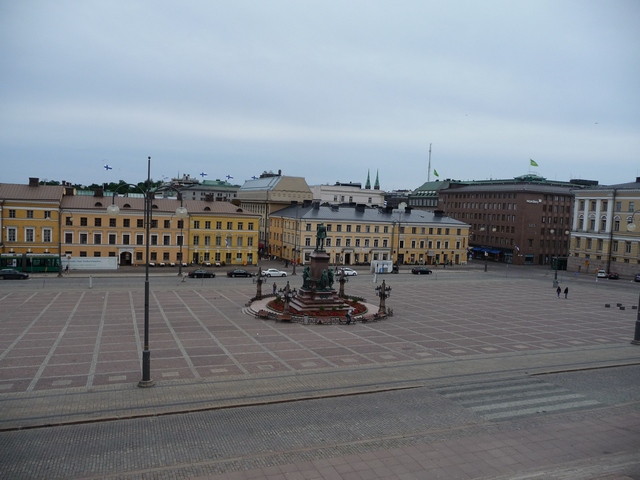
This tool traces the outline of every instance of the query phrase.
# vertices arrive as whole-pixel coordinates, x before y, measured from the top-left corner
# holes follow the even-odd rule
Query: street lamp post
[[[298,222],[298,208],[300,207],[296,207],[296,213],[294,237],[293,257],[292,261],[293,265],[292,266],[292,276],[293,276],[297,275],[296,270],[296,266],[298,258],[297,246],[298,232],[299,223]]]
[[[386,286],[385,280],[383,280],[382,284],[376,287],[376,294],[380,299],[378,314],[383,315],[387,313],[386,308],[385,300],[390,297],[392,288],[390,286]]]
[[[150,366],[149,327],[149,271],[150,249],[150,230],[152,219],[152,215],[153,199],[156,192],[166,190],[174,190],[179,194],[180,192],[174,187],[167,185],[154,190],[151,187],[151,178],[150,173],[151,157],[148,157],[148,172],[146,184],[146,190],[142,190],[139,186],[130,184],[123,184],[114,191],[112,200],[112,204],[107,207],[107,213],[111,216],[117,216],[120,211],[119,207],[115,204],[115,200],[118,190],[124,186],[133,187],[141,191],[144,195],[145,249],[145,273],[144,296],[144,340],[142,356],[142,378],[138,383],[138,387],[151,387],[156,383],[151,379]],[[180,196],[181,204],[176,210],[175,215],[181,219],[188,217],[188,213],[182,204],[182,199]]]
[[[179,219],[178,222],[179,222],[181,227],[180,229],[179,262],[179,271],[178,275],[182,277],[183,257],[183,248],[184,240],[183,231],[184,223],[184,219]],[[181,206],[182,208],[182,197],[180,193]]]
[[[484,271],[487,272],[488,270],[488,252],[486,251],[484,252],[485,260],[485,264]],[[494,226],[495,227],[490,227],[490,228],[492,232],[496,232],[497,230],[498,229]],[[484,226],[480,228],[480,231],[484,232],[486,230]]]
[[[290,313],[290,303],[297,294],[297,291],[294,287],[292,290],[287,280],[286,286],[280,289],[279,292],[284,300],[284,306],[283,311],[286,315]]]
[[[640,345],[640,294],[639,294],[637,310],[637,314],[635,326],[634,338],[631,342],[631,344],[636,345]],[[631,219],[631,223],[628,223],[626,227],[628,231],[633,232],[637,229],[636,225],[633,221],[636,214],[640,213],[640,209],[632,213]]]

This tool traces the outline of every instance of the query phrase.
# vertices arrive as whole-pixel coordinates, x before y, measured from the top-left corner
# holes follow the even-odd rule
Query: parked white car
[[[607,278],[608,276],[605,270],[598,270],[597,274],[597,278]]]
[[[342,272],[346,276],[357,276],[357,271],[347,267],[341,267],[343,268],[339,268],[337,272],[339,274]]]
[[[262,271],[262,275],[268,277],[286,277],[287,273],[283,271],[278,270],[278,269],[271,268]]]

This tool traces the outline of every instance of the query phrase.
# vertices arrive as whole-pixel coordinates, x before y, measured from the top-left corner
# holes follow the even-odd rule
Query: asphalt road
[[[82,478],[182,478],[194,475],[205,475],[276,462],[293,462],[324,455],[343,455],[377,449],[389,449],[420,442],[449,439],[497,429],[520,429],[547,423],[597,417],[615,409],[621,412],[627,410],[640,399],[637,367],[621,367],[533,377],[520,376],[492,381],[470,378],[463,383],[443,384],[437,388],[420,387],[370,394],[138,419],[35,429],[0,433],[4,478],[55,479]],[[562,401],[566,403],[560,412],[554,410]]]

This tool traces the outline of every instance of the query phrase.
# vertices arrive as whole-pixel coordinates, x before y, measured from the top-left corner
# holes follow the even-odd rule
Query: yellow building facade
[[[113,262],[93,259],[93,264],[112,265],[144,265],[146,261],[145,199],[141,193],[124,196],[105,195],[101,192],[77,192],[70,188],[37,185],[37,181],[32,185],[0,184],[0,217],[3,235],[1,249],[6,266],[19,266],[14,258],[9,264],[9,256],[14,257],[47,253],[55,264],[55,270],[76,263],[91,268],[92,259],[113,258]],[[214,264],[250,265],[257,263],[260,215],[245,212],[229,202],[191,200],[181,201],[175,198],[153,198],[149,242],[149,263],[154,266],[176,266],[181,264]],[[187,218],[181,219],[175,210],[182,205],[187,209]],[[112,216],[106,210],[113,202],[118,208],[118,215]]]
[[[30,179],[29,185],[6,184],[0,184],[0,225],[2,233],[2,238],[0,242],[0,253],[2,253],[2,267],[19,267],[19,256],[52,256],[58,252],[59,236],[58,209],[64,191],[63,187],[39,185],[38,179]],[[54,257],[47,265],[51,270],[57,269],[57,262]]]
[[[434,213],[409,209],[399,212],[368,208],[361,206],[322,206],[316,205],[292,206],[274,213],[270,216],[270,244],[276,257],[302,264],[307,263],[316,245],[316,233],[318,225],[322,223],[326,227],[327,233],[324,249],[330,255],[331,263],[338,265],[370,264],[376,261],[391,261],[395,264],[412,264],[435,265],[446,263],[466,264],[469,228],[465,223]]]

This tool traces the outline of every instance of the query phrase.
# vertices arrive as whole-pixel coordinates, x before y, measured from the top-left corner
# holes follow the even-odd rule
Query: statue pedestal
[[[337,291],[331,287],[323,288],[321,280],[323,272],[329,271],[329,264],[330,256],[323,250],[313,252],[310,257],[309,274],[309,280],[307,284],[297,290],[298,294],[291,300],[291,306],[302,313],[324,309],[326,311],[335,311],[337,316],[341,312],[348,309],[349,305],[344,302],[339,296]]]

